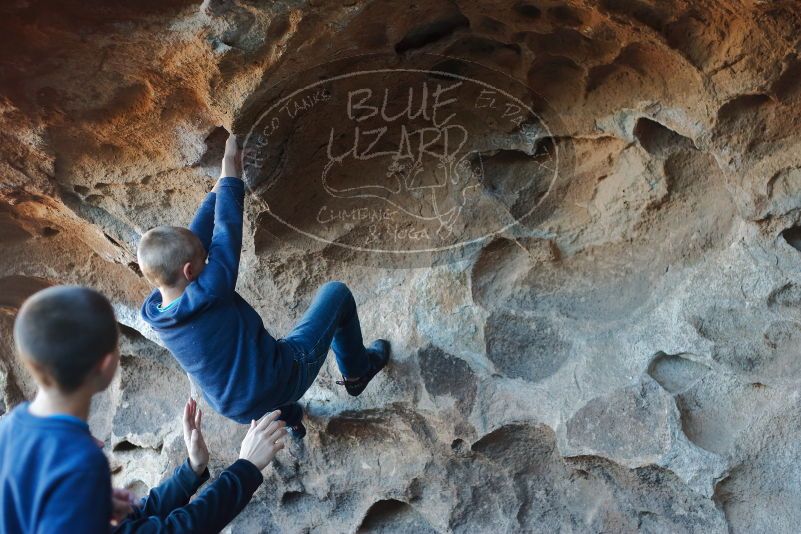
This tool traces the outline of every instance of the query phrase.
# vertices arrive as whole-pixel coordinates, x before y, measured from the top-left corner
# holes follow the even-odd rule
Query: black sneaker
[[[303,439],[306,435],[306,429],[303,423],[298,423],[292,427],[288,426],[286,427],[288,431],[289,435],[298,440]]]
[[[298,402],[294,402],[279,408],[283,411],[280,419],[286,423],[286,429],[291,436],[296,439],[302,439],[306,434],[306,429],[302,422],[304,414],[302,406]]]
[[[337,381],[337,384],[345,386],[346,390],[350,395],[355,397],[360,395],[374,376],[382,369],[384,368],[388,361],[390,356],[390,345],[388,341],[383,339],[378,339],[372,343],[368,349],[369,365],[368,372],[363,376],[355,380],[345,380]]]

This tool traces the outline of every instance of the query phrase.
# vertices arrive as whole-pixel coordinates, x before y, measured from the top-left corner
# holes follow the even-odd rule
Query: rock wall
[[[337,369],[331,360],[305,398],[310,435],[281,454],[252,503],[231,527],[233,532],[794,532],[801,519],[801,400],[797,389],[801,378],[801,4],[795,0],[444,1],[373,0],[256,2],[240,0],[104,2],[9,0],[0,11],[0,414],[35,390],[14,356],[10,331],[16,309],[28,294],[54,283],[79,283],[98,288],[113,300],[124,333],[122,368],[112,388],[97,399],[91,426],[106,443],[116,482],[143,493],[176,465],[184,455],[178,417],[191,383],[136,315],[148,288],[136,264],[135,247],[141,233],[158,224],[188,224],[196,205],[213,184],[227,126],[244,139],[248,198],[238,291],[257,308],[275,336],[288,332],[322,281],[339,278],[353,287],[366,335],[391,339],[395,356],[389,369],[357,400],[335,385]],[[337,75],[373,69],[382,76],[369,81],[400,107],[419,70],[430,83],[464,81],[461,130],[472,135],[457,159],[430,161],[360,157],[325,161],[329,132],[357,120],[340,106],[312,107],[363,87]],[[243,429],[209,412],[206,433],[216,472],[236,457]],[[268,131],[270,106],[317,81],[331,80],[332,91],[300,101],[281,136]],[[529,111],[511,127],[506,112],[481,111],[469,84],[501,93]],[[338,224],[320,228],[324,194],[337,199]],[[398,223],[368,248],[377,216]]]

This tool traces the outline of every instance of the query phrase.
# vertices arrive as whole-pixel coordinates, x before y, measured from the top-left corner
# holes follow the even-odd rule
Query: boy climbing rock
[[[247,423],[279,407],[283,419],[296,437],[304,437],[303,413],[298,401],[314,381],[326,358],[329,348],[333,348],[343,380],[339,382],[351,396],[359,396],[370,381],[388,363],[390,344],[380,338],[365,349],[353,294],[343,282],[328,282],[321,287],[299,323],[284,338],[276,339],[266,330],[258,313],[235,291],[242,240],[244,184],[240,177],[239,154],[235,136],[230,135],[226,143],[220,177],[213,189],[202,202],[189,229],[171,226],[156,227],[144,234],[138,246],[139,264],[146,278],[156,287],[143,304],[141,312],[185,370],[201,388],[209,403],[220,413],[240,423]]]

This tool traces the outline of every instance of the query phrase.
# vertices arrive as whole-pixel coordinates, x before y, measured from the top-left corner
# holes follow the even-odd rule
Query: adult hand
[[[185,443],[188,453],[190,465],[195,473],[199,476],[205,471],[209,461],[209,452],[201,431],[202,415],[202,410],[198,409],[196,401],[191,396],[185,406],[183,418],[183,434]]]
[[[136,500],[135,495],[129,490],[121,488],[112,488],[112,524],[116,526],[129,515],[133,512]]]
[[[259,470],[263,470],[275,457],[278,451],[284,448],[283,438],[287,433],[284,422],[276,420],[280,415],[280,411],[276,410],[265,415],[258,422],[253,420],[242,443],[239,458],[247,460],[254,464]]]

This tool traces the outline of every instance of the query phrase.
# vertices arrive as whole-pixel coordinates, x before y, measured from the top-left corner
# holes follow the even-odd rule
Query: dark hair
[[[55,286],[37,292],[23,303],[16,318],[14,326],[14,339],[20,356],[35,362],[47,371],[62,391],[69,393],[81,386],[90,370],[106,355],[114,351],[117,346],[119,333],[113,308],[110,303],[102,294],[89,288],[74,286]]]

